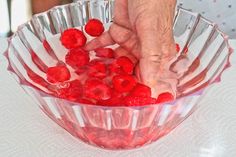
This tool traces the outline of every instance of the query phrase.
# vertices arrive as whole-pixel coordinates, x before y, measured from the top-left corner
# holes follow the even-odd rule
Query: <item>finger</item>
[[[94,39],[88,43],[87,44],[85,47],[86,50],[92,50],[101,47],[103,47],[114,44],[116,43],[129,50],[132,50],[135,46],[137,41],[135,36],[132,31],[128,29],[117,24],[113,23],[110,27],[108,32],[103,33],[102,35]]]
[[[165,60],[164,64],[167,64],[173,53],[173,51],[175,51],[175,47],[174,50],[173,49],[174,46],[172,28],[172,24],[167,21],[161,21],[161,23],[158,22],[158,19],[151,19],[143,18],[138,21],[137,22],[137,28],[138,36],[140,40],[141,48],[140,71],[143,82],[148,85],[155,90],[159,83],[158,81],[162,74],[159,72],[162,70],[163,60]],[[158,92],[154,92],[154,94],[157,93]]]
[[[135,68],[135,75],[138,81],[142,82],[140,71],[140,67],[138,63]]]
[[[145,59],[141,59],[139,62],[139,68],[136,68],[136,75],[139,80],[150,87],[152,91],[152,97],[156,98],[158,95],[164,92],[168,92],[174,94],[172,95],[176,95],[175,90],[176,92],[177,78],[174,74],[168,72],[170,71],[166,70],[164,70],[161,68],[162,64],[159,65],[161,66],[158,66],[154,63],[148,59],[144,60]]]
[[[106,32],[104,33],[100,36],[92,40],[86,44],[85,49],[88,51],[93,50],[97,48],[103,47],[115,44],[114,40],[112,38],[109,33],[110,32]]]
[[[122,47],[127,50],[131,52],[134,56],[138,58],[139,57],[138,54],[139,54],[138,49],[139,48],[138,45],[137,36],[130,30],[126,28],[116,24],[114,24],[110,27],[109,32],[113,40]]]
[[[117,0],[116,2],[115,0],[114,16],[114,22],[120,25],[121,26],[128,28],[130,28],[131,25],[129,21],[131,20],[129,20],[128,9],[128,0]]]
[[[160,63],[155,61],[150,58],[142,58],[139,60],[140,68],[140,73],[142,82],[144,82],[144,84],[149,85],[147,86],[153,87],[157,85],[158,76],[160,69]]]
[[[158,56],[148,56],[150,57],[141,58],[139,63],[140,65],[139,71],[141,78],[142,82],[152,88],[152,95],[153,97],[157,97],[160,93],[164,92],[168,92],[173,94],[174,95],[175,95],[176,87],[178,81],[178,77],[176,73],[174,73],[169,70],[168,61],[166,59],[164,63]]]
[[[173,22],[175,3],[171,1],[165,2],[161,2],[153,0],[152,2],[153,4],[149,3],[149,9],[148,9],[143,12],[137,17],[136,16],[135,26],[138,36],[139,37],[142,49],[141,53],[142,57],[155,55],[159,55],[160,57],[164,57],[171,56],[168,54],[175,54],[171,51],[176,49],[174,48],[173,27]],[[150,15],[157,10],[157,13],[152,16],[150,16]],[[144,49],[146,52],[143,51]]]

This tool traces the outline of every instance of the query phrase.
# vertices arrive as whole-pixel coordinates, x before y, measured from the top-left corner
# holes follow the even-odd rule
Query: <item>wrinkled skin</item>
[[[175,45],[172,28],[173,28],[173,22],[174,14],[175,10],[176,0],[116,0],[115,3],[114,18],[114,22],[111,26],[110,29],[101,36],[93,40],[85,46],[87,50],[91,50],[95,48],[102,47],[117,43],[121,46],[117,50],[117,55],[125,55],[129,57],[133,60],[139,61],[138,67],[136,69],[136,74],[139,79],[144,83],[152,88],[152,94],[155,98],[160,92],[173,90],[168,82],[169,81],[173,82],[174,74],[168,71],[167,62],[171,60],[176,55]]]

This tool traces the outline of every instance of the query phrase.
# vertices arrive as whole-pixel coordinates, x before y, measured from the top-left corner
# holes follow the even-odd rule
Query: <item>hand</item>
[[[99,37],[93,40],[87,44],[86,49],[90,50],[114,44],[116,43],[121,46],[117,50],[118,55],[124,55],[129,56],[132,60],[137,59],[139,62],[136,75],[140,78],[142,82],[151,87],[153,92],[153,96],[157,96],[160,90],[161,86],[162,90],[170,90],[171,86],[160,79],[164,78],[163,73],[164,71],[167,78],[171,73],[165,71],[164,65],[174,57],[176,53],[174,40],[173,35],[173,22],[176,0],[116,0],[115,3],[114,17],[114,21],[109,30]]]

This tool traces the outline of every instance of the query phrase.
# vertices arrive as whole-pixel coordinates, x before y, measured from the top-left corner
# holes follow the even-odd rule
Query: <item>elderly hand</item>
[[[167,77],[171,77],[172,74],[170,72],[166,72],[165,66],[167,62],[171,60],[176,54],[174,38],[173,37],[173,22],[176,0],[116,0],[115,3],[114,17],[114,21],[109,30],[99,37],[93,40],[85,46],[87,50],[89,50],[114,44],[116,43],[121,46],[117,49],[117,55],[125,55],[129,57],[134,60],[135,58],[138,62],[138,66],[136,75],[141,81],[152,88],[153,96],[157,96],[160,92],[166,91],[170,91],[171,85],[160,78]]]

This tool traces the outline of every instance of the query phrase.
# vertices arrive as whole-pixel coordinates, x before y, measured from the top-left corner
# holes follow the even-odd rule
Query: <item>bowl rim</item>
[[[153,107],[160,106],[174,105],[177,101],[185,97],[191,97],[196,96],[203,95],[206,89],[210,88],[213,84],[217,83],[219,82],[211,82],[206,86],[196,91],[186,95],[177,98],[171,101],[157,104],[153,104],[136,106],[126,106],[122,105],[106,106],[94,104],[90,104],[75,102],[62,98],[60,98],[41,90],[36,87],[31,85],[31,83],[27,82],[27,84],[23,84],[19,83],[21,82],[19,77],[14,70],[9,70],[11,69],[11,65],[10,61],[8,57],[8,52],[11,45],[11,40],[16,36],[18,36],[18,32],[25,27],[30,22],[36,18],[43,15],[55,10],[61,8],[68,6],[71,6],[82,3],[87,2],[94,3],[92,2],[97,2],[99,1],[82,0],[78,0],[78,1],[66,4],[60,5],[55,6],[43,12],[35,14],[27,21],[24,23],[18,26],[16,32],[14,32],[11,36],[7,38],[8,46],[6,50],[4,51],[3,55],[4,55],[6,59],[8,64],[7,67],[7,71],[16,76],[17,77],[13,77],[18,84],[24,89],[26,93],[32,97],[25,89],[24,87],[26,87],[33,91],[34,93],[36,92],[42,97],[49,97],[55,99],[62,100],[66,103],[68,103],[65,105],[78,106],[88,106],[98,108],[102,108],[106,109],[113,108],[132,108],[136,109]],[[229,60],[233,51],[229,43],[229,37],[222,31],[219,28],[217,24],[206,18],[199,13],[190,11],[190,10],[184,8],[179,6],[177,6],[176,12],[177,13],[181,10],[189,13],[198,17],[198,21],[201,18],[208,22],[210,24],[214,25],[214,29],[224,38],[224,42],[225,42],[228,49],[229,54],[227,59]],[[226,69],[231,67],[231,65],[229,61],[229,66],[224,68],[219,75],[221,79],[222,75]],[[104,1],[109,2],[113,2],[116,0],[101,0]],[[176,18],[177,14],[175,14],[174,20]]]

